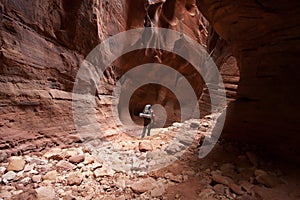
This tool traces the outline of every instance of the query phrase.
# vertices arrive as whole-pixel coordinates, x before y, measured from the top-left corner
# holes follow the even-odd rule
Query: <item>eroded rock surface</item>
[[[299,37],[300,33],[299,22],[300,15],[299,13],[300,5],[299,1],[292,1],[288,3],[282,0],[274,2],[270,1],[246,1],[242,2],[197,0],[197,5],[201,12],[206,16],[214,30],[209,38],[210,42],[210,50],[217,46],[217,50],[223,46],[222,54],[217,53],[216,58],[222,59],[226,53],[226,48],[230,50],[237,60],[240,71],[240,80],[238,84],[238,100],[230,105],[228,109],[227,121],[224,132],[229,137],[235,140],[238,138],[242,140],[247,140],[264,146],[266,139],[271,152],[275,150],[279,154],[283,154],[291,159],[299,158],[299,149],[296,141],[299,139],[299,119],[298,114],[300,106],[298,99],[300,95],[296,92],[298,86],[297,81],[299,80],[300,74],[298,67]],[[284,148],[288,146],[293,148]]]

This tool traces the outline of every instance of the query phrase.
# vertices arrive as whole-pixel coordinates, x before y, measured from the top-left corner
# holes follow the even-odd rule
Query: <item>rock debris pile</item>
[[[125,139],[121,137],[112,142],[107,142],[100,148],[90,149],[83,145],[79,145],[72,148],[50,148],[41,153],[7,158],[3,156],[3,160],[0,165],[0,176],[1,186],[0,199],[61,199],[65,200],[72,199],[115,199],[119,200],[132,199],[201,199],[205,200],[224,199],[239,199],[243,200],[254,199],[272,199],[270,194],[275,194],[283,199],[299,199],[300,193],[292,189],[293,183],[286,179],[281,171],[272,168],[258,156],[249,146],[241,149],[232,144],[224,142],[219,142],[210,156],[204,159],[198,159],[199,144],[205,135],[209,135],[211,123],[208,117],[200,121],[192,120],[182,123],[174,123],[171,127],[159,130],[152,136],[142,139],[129,137]],[[174,136],[175,130],[182,130],[186,128],[196,132],[193,140],[185,135],[177,138],[170,147],[170,139]],[[222,159],[218,158],[222,154]],[[289,186],[292,191],[288,190]]]

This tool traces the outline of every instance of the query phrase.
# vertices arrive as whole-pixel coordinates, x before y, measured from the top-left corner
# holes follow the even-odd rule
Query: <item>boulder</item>
[[[153,149],[153,147],[150,141],[143,141],[139,143],[139,151],[142,152],[152,151]]]
[[[72,156],[69,158],[69,162],[74,163],[72,164],[77,164],[84,161],[85,157],[84,153],[83,155],[78,155]]]
[[[136,193],[142,193],[152,190],[156,185],[156,181],[152,178],[149,177],[149,178],[142,179],[136,182],[131,185],[131,189]]]
[[[37,199],[40,200],[55,200],[56,198],[55,190],[50,186],[46,186],[48,187],[40,187],[35,190],[37,194]]]
[[[24,169],[25,165],[25,160],[24,160],[20,157],[13,157],[11,158],[6,170],[9,171],[20,171]]]
[[[67,178],[67,181],[68,185],[72,186],[73,185],[80,185],[83,180],[83,177],[81,173],[79,172],[73,172],[72,174],[71,172]]]

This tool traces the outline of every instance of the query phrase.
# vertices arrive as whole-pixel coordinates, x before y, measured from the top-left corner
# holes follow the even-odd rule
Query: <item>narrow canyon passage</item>
[[[248,0],[244,2],[195,0],[62,0],[44,1],[2,0],[0,4],[0,45],[1,49],[0,60],[0,199],[204,199],[260,199],[300,200],[300,149],[298,143],[300,136],[298,91],[300,74],[298,67],[298,55],[300,51],[300,2],[295,0],[289,1]],[[152,104],[156,118],[149,136],[141,137],[145,120],[139,116],[147,104]]]

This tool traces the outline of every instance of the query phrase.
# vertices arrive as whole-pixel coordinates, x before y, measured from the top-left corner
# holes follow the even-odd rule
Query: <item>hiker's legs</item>
[[[146,131],[147,125],[144,125],[143,131],[141,137],[142,138],[144,138]]]
[[[147,136],[150,136],[150,132],[152,127],[153,127],[153,123],[152,123],[148,125],[148,129]]]
[[[149,119],[144,118],[144,126],[141,138],[144,138],[146,132],[147,126],[148,126],[150,122]]]

